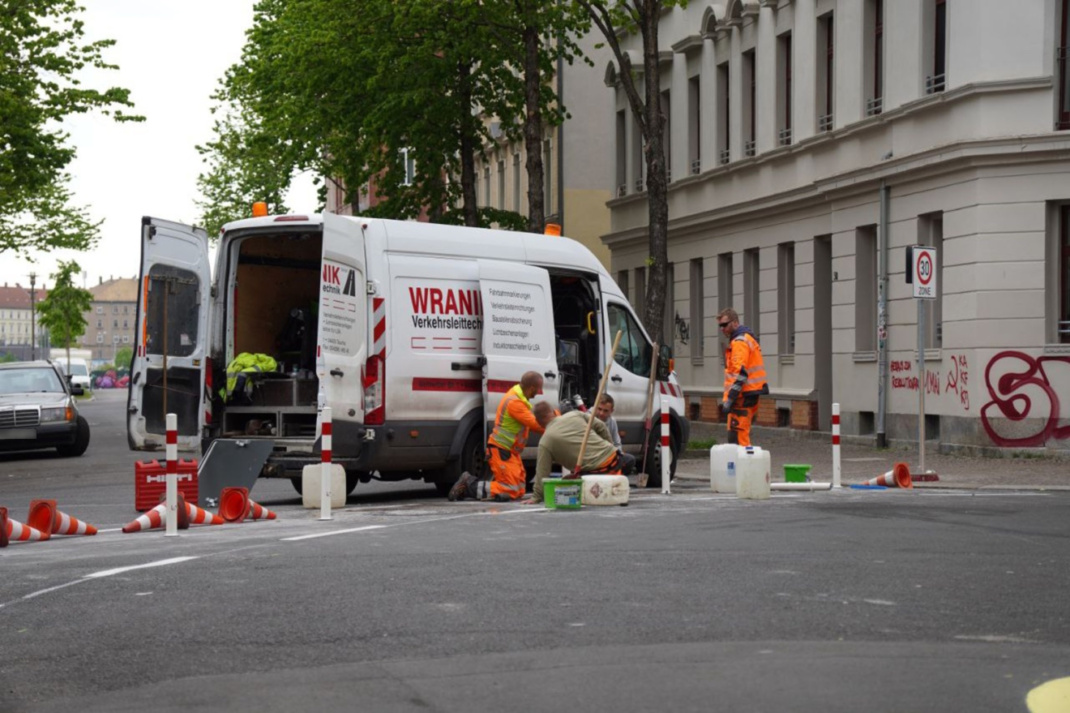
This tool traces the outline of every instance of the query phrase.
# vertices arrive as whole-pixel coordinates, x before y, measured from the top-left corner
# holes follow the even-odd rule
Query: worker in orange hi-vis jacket
[[[452,501],[462,500],[466,497],[504,501],[516,500],[524,496],[526,484],[526,472],[522,462],[522,456],[529,434],[533,432],[541,434],[545,430],[534,417],[531,401],[541,390],[543,385],[543,376],[534,370],[522,374],[521,380],[508,391],[499,404],[493,429],[488,439],[486,462],[491,481],[481,481],[472,474],[464,473],[451,490],[447,498]]]
[[[758,409],[758,403],[761,396],[769,393],[760,345],[751,329],[740,324],[737,312],[731,308],[725,308],[718,315],[718,327],[729,340],[725,353],[725,377],[723,398],[719,408],[727,415],[728,442],[744,446],[751,446],[750,429]]]

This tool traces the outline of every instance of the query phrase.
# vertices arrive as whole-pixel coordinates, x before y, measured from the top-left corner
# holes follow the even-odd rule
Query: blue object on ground
[[[889,489],[885,486],[864,484],[855,484],[848,486],[852,489],[867,490],[886,490]]]

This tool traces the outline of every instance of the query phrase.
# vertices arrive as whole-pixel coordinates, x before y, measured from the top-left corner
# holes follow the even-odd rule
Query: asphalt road
[[[21,518],[31,498],[56,497],[61,509],[104,529],[98,536],[14,545],[0,551],[0,711],[453,711],[513,710],[846,711],[1026,711],[1029,691],[1070,677],[1070,493],[950,490],[778,494],[768,501],[744,501],[686,484],[671,495],[633,491],[630,506],[557,512],[530,506],[447,502],[424,483],[361,486],[329,523],[303,507],[287,482],[261,482],[253,497],[280,514],[278,521],[195,528],[169,539],[159,531],[126,535],[116,530],[133,518],[133,463],[139,456],[127,451],[119,395],[104,392],[83,408],[94,434],[84,457],[0,456],[0,502]]]

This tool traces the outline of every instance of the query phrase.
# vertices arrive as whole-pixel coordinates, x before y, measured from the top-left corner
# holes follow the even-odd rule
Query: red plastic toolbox
[[[141,512],[151,509],[160,503],[166,492],[166,462],[153,460],[135,462],[135,508]],[[199,505],[198,498],[198,463],[196,459],[191,460],[179,459],[177,481],[179,491],[188,503]]]

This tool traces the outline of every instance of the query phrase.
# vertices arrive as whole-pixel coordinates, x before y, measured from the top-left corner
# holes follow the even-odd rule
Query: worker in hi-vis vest
[[[718,315],[718,327],[729,340],[725,353],[725,377],[723,398],[719,408],[727,415],[728,442],[744,446],[751,445],[750,434],[751,426],[756,415],[760,396],[769,393],[760,346],[751,329],[740,324],[737,312],[731,308],[725,308]]]
[[[523,373],[520,382],[509,390],[499,403],[493,429],[488,439],[486,463],[490,478],[489,482],[480,480],[466,471],[451,489],[448,496],[449,501],[462,500],[466,497],[504,501],[517,500],[524,496],[526,485],[526,472],[522,462],[522,455],[531,431],[541,434],[544,430],[534,416],[531,401],[543,388],[543,376],[534,370]]]

